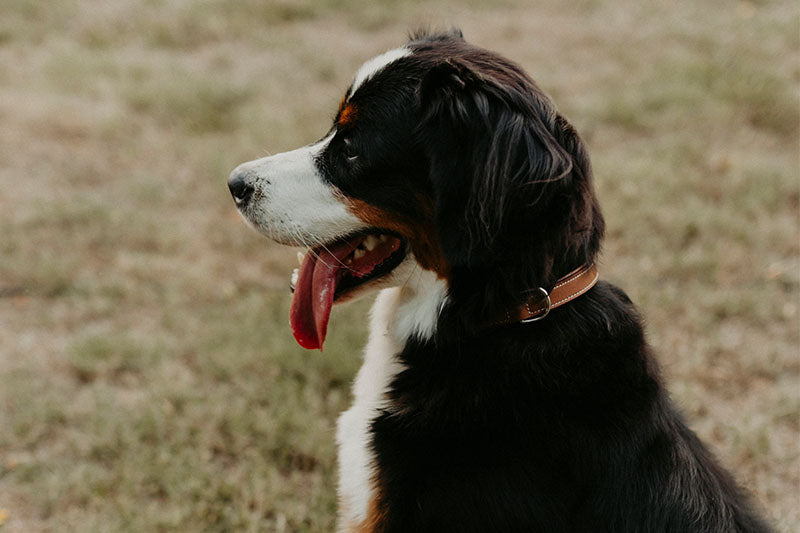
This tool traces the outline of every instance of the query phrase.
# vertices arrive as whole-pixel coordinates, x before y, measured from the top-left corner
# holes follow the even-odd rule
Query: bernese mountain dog
[[[305,348],[322,349],[332,305],[380,289],[373,308],[364,362],[353,384],[354,404],[338,419],[340,530],[366,532],[657,532],[750,532],[770,530],[744,493],[690,429],[668,395],[635,307],[621,289],[597,278],[595,263],[605,226],[594,191],[589,156],[577,132],[518,65],[490,51],[466,43],[459,31],[414,34],[407,44],[367,61],[357,72],[325,137],[312,145],[239,165],[227,181],[240,213],[257,231],[282,244],[309,247],[294,278],[290,320],[295,339]]]

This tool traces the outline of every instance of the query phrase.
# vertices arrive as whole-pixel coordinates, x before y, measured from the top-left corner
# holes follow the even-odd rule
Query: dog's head
[[[576,131],[557,111],[552,102],[517,65],[493,53],[468,44],[457,32],[415,36],[403,47],[374,58],[362,66],[343,99],[331,129],[319,142],[299,149],[242,164],[232,172],[228,183],[240,212],[254,228],[280,243],[311,247],[300,268],[292,309],[292,325],[301,345],[314,348],[322,345],[332,304],[372,289],[402,284],[414,267],[430,271],[447,283],[447,308],[458,309],[465,324],[476,323],[526,299],[526,289],[551,286],[558,277],[595,258],[603,231],[603,222],[593,191],[589,159]]]

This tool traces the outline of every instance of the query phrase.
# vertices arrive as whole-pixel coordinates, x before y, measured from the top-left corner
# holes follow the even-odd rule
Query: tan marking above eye
[[[345,103],[343,100],[343,105],[340,110],[338,115],[337,124],[341,126],[351,124],[355,119],[357,110],[354,104],[350,103]]]

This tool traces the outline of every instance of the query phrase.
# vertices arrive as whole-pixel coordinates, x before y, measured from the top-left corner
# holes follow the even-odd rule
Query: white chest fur
[[[396,357],[409,337],[413,336],[428,338],[433,334],[441,305],[446,295],[446,284],[430,271],[424,271],[417,268],[403,286],[386,289],[380,292],[372,308],[369,338],[365,351],[364,362],[357,375],[353,388],[354,404],[339,417],[337,434],[339,469],[339,531],[347,531],[365,520],[373,490],[374,458],[371,449],[371,423],[383,408],[387,407],[385,394],[393,378],[403,368]]]

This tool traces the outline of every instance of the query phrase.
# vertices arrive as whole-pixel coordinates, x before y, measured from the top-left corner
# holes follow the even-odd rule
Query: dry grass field
[[[353,0],[107,0],[103,2],[3,0],[0,9],[0,531],[331,531],[335,513],[334,419],[349,402],[349,385],[360,363],[366,301],[335,309],[325,353],[302,351],[289,334],[287,280],[296,253],[261,239],[241,223],[225,186],[226,175],[237,163],[311,142],[325,132],[343,92],[360,62],[404,41],[407,30],[423,25],[462,27],[468,39],[518,60],[555,100],[588,142],[609,230],[601,265],[602,276],[623,286],[648,319],[648,336],[659,354],[673,394],[696,430],[751,492],[782,532],[800,531],[800,170],[799,166],[800,8],[793,0],[604,2],[598,0],[369,2]]]

